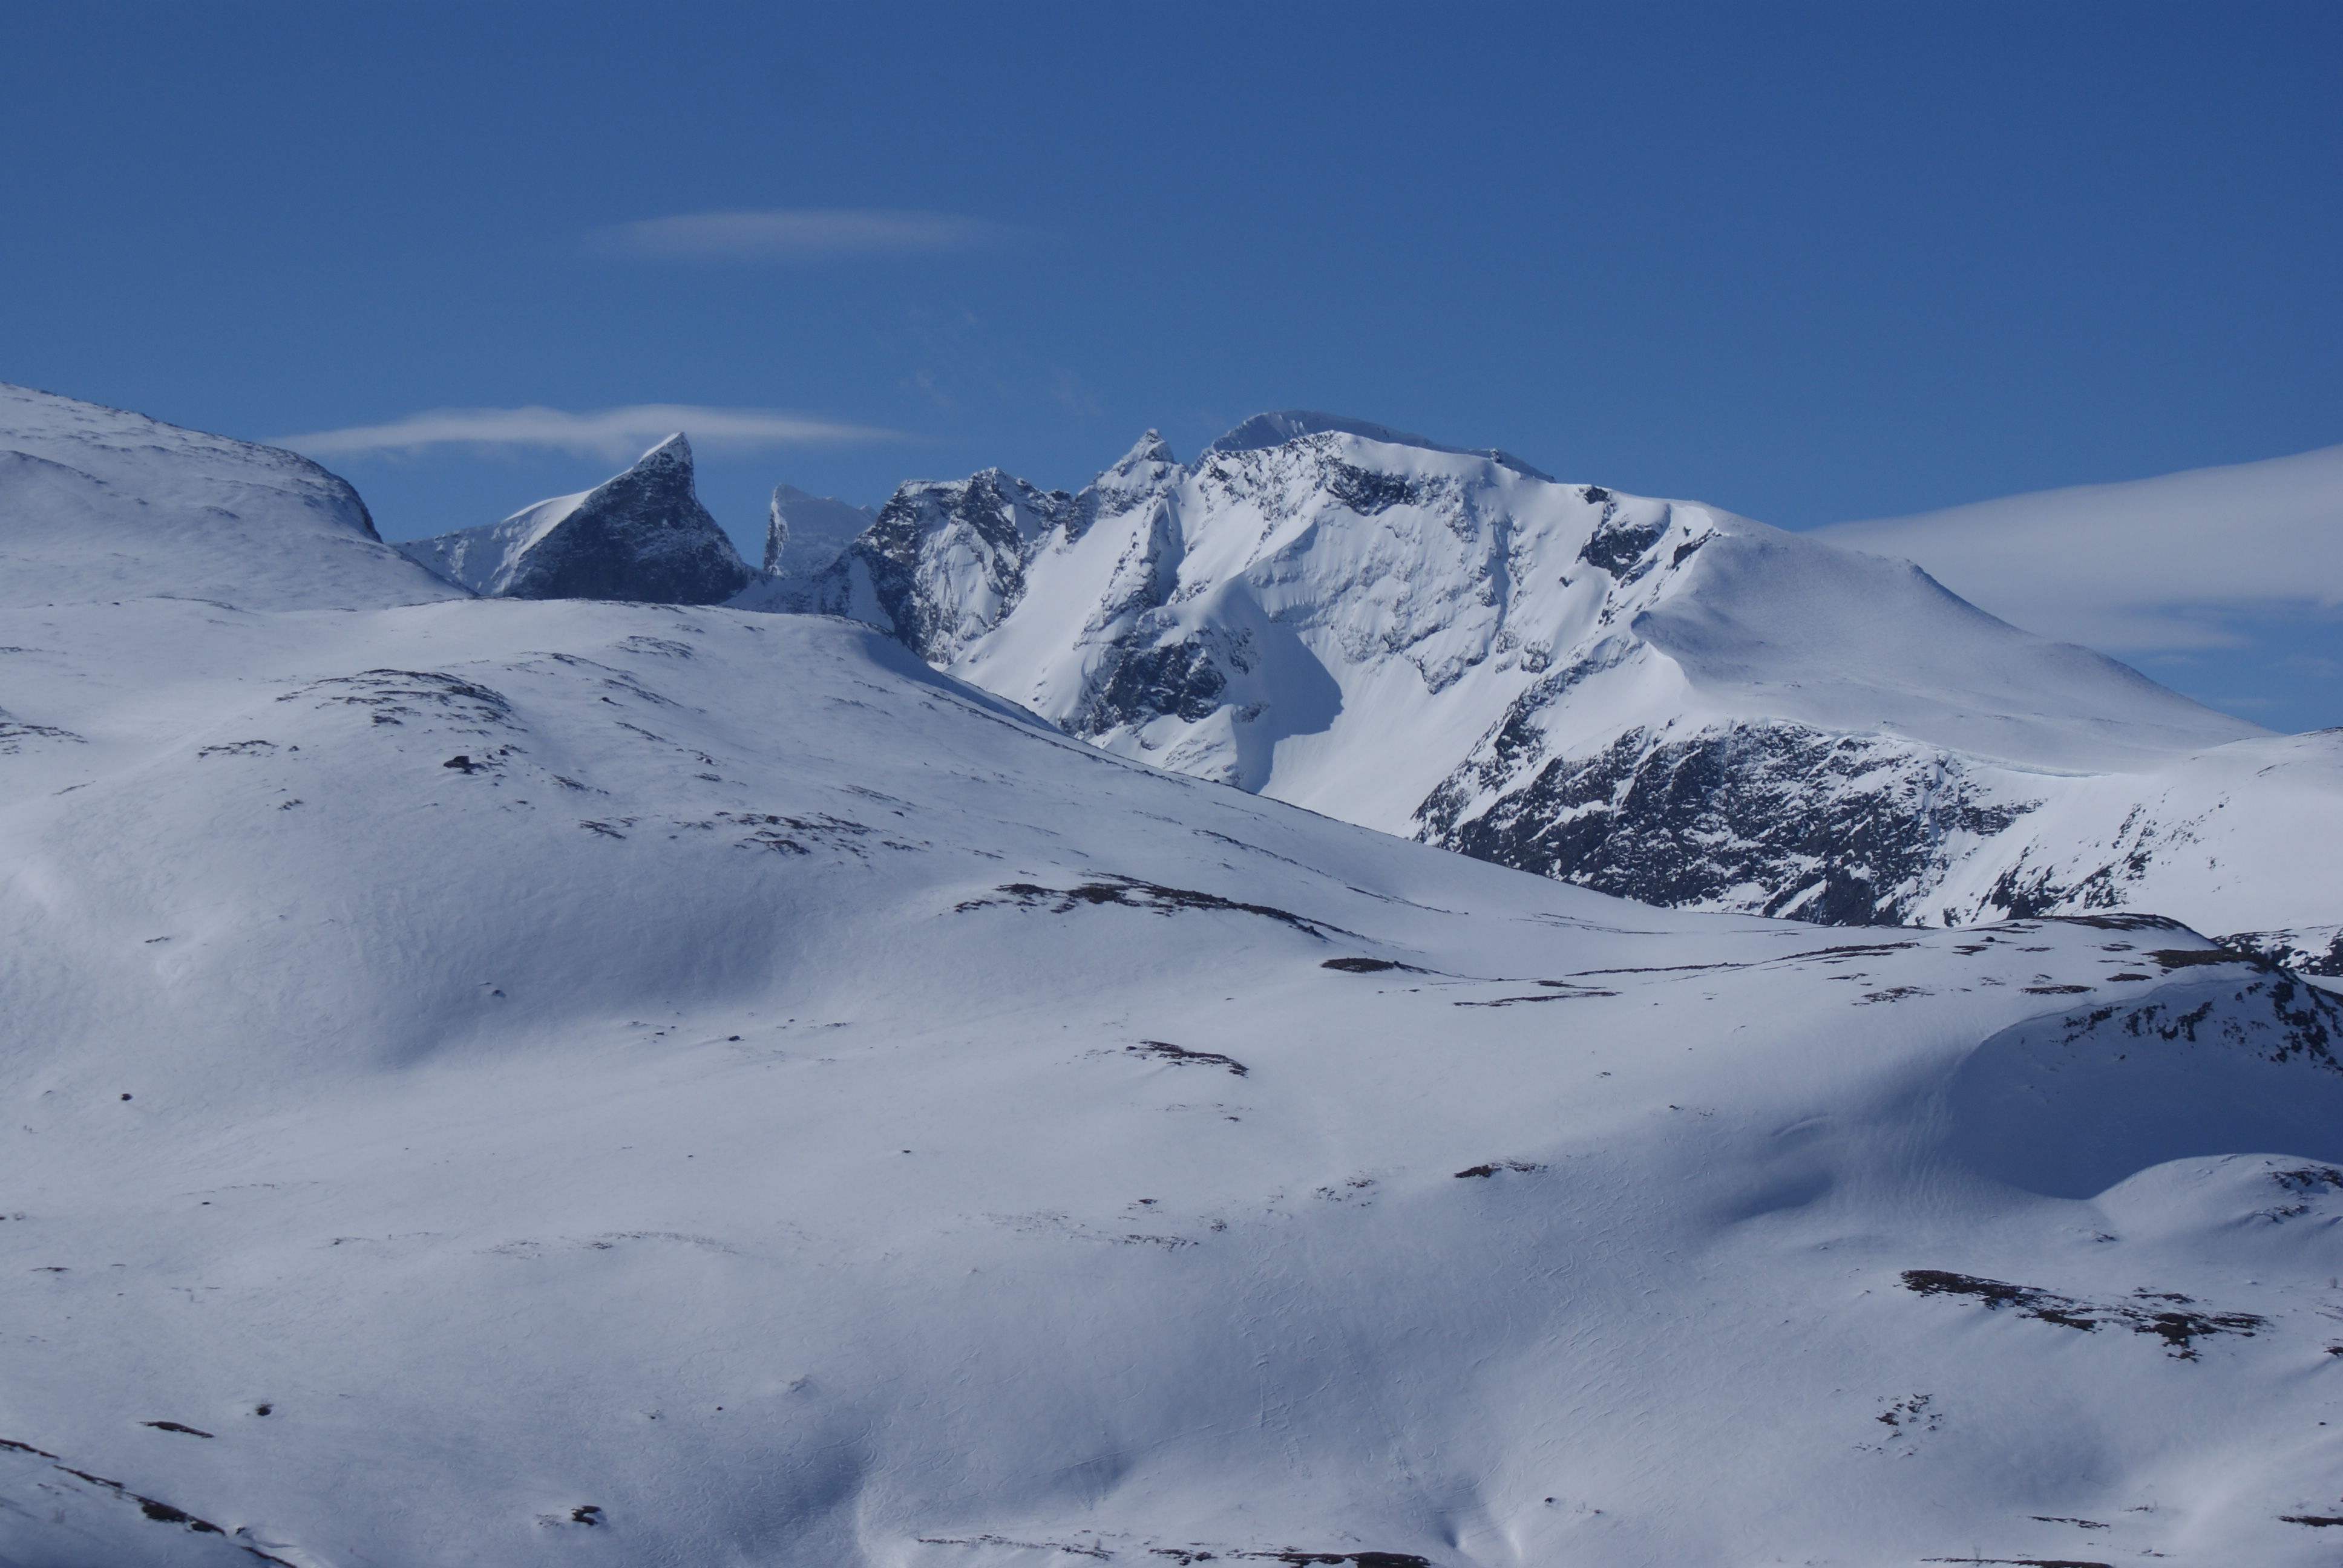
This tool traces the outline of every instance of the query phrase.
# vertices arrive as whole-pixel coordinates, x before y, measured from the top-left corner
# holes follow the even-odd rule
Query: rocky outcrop
[[[1080,543],[1101,517],[1116,517],[1147,505],[1176,463],[1157,432],[1150,431],[1125,457],[1078,494],[1041,488],[992,467],[959,481],[913,481],[900,487],[870,524],[821,574],[781,583],[767,597],[772,608],[852,616],[881,627],[929,661],[946,666],[1002,623],[1026,597],[1029,573],[1047,556],[1061,556]],[[1141,562],[1121,598],[1127,610],[1142,608],[1157,591],[1168,592],[1173,578]]]
[[[1837,925],[1928,924],[1944,911],[1926,907],[1953,863],[2031,809],[1963,757],[1878,737],[1836,736],[1796,724],[1754,722],[1718,724],[1676,739],[1637,725],[1590,754],[1541,757],[1534,771],[1472,815],[1477,779],[1466,769],[1428,798],[1418,817],[1424,840],[1508,866],[1656,905],[1738,910]],[[1503,753],[1516,738],[1500,734],[1493,752]]]
[[[692,453],[685,437],[679,433],[659,443],[628,468],[588,492],[540,502],[499,523],[400,545],[401,552],[447,578],[482,595],[523,598],[589,598],[655,603],[710,604],[731,599],[758,578],[695,495]]]

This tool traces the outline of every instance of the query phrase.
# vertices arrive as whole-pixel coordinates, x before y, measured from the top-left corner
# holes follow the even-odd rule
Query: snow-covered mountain
[[[660,442],[628,468],[588,491],[541,501],[498,523],[402,544],[397,548],[427,569],[477,594],[519,598],[603,598],[659,603],[708,604],[731,599],[759,578],[697,498],[689,443],[680,432]]]
[[[1913,517],[1830,524],[1813,536],[1859,549],[1923,558],[1946,585],[1996,614],[2056,635],[2120,650],[2207,647],[2221,639],[2220,619],[2314,607],[2331,614],[2343,601],[2343,445],[2296,455],[2109,484],[2070,487],[1954,507]]]
[[[32,558],[0,618],[0,691],[22,722],[0,759],[0,1086],[11,1104],[0,1235],[0,1559],[50,1568],[274,1563],[305,1568],[737,1562],[841,1568],[1253,1563],[1410,1568],[1928,1560],[2316,1564],[2330,1559],[2343,1238],[2343,1010],[2290,976],[2136,913],[1843,937],[1788,921],[1646,909],[1153,769],[1081,743],[850,622],[724,608],[479,598],[253,613],[176,597],[195,508],[154,504],[151,554],[100,539],[120,601],[86,595],[84,568]],[[351,553],[288,511],[213,536],[216,575],[336,586]],[[265,489],[277,454],[195,447],[212,480]],[[0,511],[9,548],[52,528],[39,498]],[[145,447],[81,470],[115,494],[152,457]]]
[[[830,497],[816,497],[784,483],[774,487],[769,505],[768,528],[762,570],[775,578],[813,576],[828,568],[876,519],[876,511]]]
[[[359,497],[347,483],[298,454],[168,426],[136,414],[0,382],[0,604],[15,606],[157,597],[215,600],[232,608],[364,608],[446,598],[455,591],[382,543]]]
[[[1504,453],[1468,453],[1355,421],[1293,412],[1251,419],[1183,467],[1153,432],[1080,495],[1043,491],[992,469],[959,483],[906,485],[867,535],[792,602],[878,624],[930,661],[1018,701],[1106,749],[1515,867],[1661,905],[1783,914],[1835,924],[1943,923],[2110,907],[2168,910],[2224,932],[2258,931],[2290,951],[2332,941],[2343,878],[2330,831],[2343,736],[2280,739],[2178,696],[2110,658],[2023,632],[1956,598],[1916,567],[1776,530],[1713,508],[1557,483]]]

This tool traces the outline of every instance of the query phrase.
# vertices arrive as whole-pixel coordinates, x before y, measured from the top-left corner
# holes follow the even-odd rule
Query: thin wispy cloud
[[[801,262],[967,251],[1000,243],[1011,232],[994,223],[962,216],[915,210],[861,208],[798,208],[725,211],[673,216],[622,224],[591,232],[588,247],[602,254],[657,259]]]
[[[670,433],[681,430],[702,451],[747,451],[785,447],[823,446],[904,439],[900,433],[764,409],[650,403],[589,412],[575,412],[538,406],[507,408],[447,408],[421,412],[393,422],[277,437],[275,444],[314,457],[341,457],[376,453],[416,453],[435,447],[545,448],[610,459],[628,458]]]

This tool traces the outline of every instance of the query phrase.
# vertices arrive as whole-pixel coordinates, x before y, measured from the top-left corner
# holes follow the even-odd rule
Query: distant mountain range
[[[1506,453],[1465,451],[1357,420],[1297,411],[1256,416],[1183,465],[1153,431],[1081,492],[1048,491],[992,468],[959,481],[909,483],[843,545],[859,511],[783,487],[776,492],[768,561],[799,551],[787,574],[749,568],[691,496],[688,447],[677,437],[594,493],[541,503],[500,524],[400,548],[473,590],[538,598],[590,579],[600,596],[841,615],[880,627],[928,662],[1011,699],[1101,749],[1542,875],[1667,907],[1756,912],[1837,925],[1948,924],[2113,908],[2165,911],[2321,974],[2343,975],[2343,862],[2324,827],[2343,798],[2343,735],[2281,737],[2188,700],[2102,655],[2022,632],[1962,601],[1914,565],[1780,531],[1710,507],[1557,482]]]
[[[418,554],[476,592],[379,541],[351,487],[304,458],[65,398],[0,389],[0,1563],[55,1568],[402,1568],[752,1563],[781,1568],[1612,1568],[1761,1563],[2329,1563],[2343,1218],[2343,998],[2167,917],[2149,900],[2265,909],[2333,879],[2324,739],[2259,737],[2093,655],[2003,627],[1902,564],[1791,538],[1708,508],[1627,498],[1349,422],[1270,416],[1185,465],[1151,438],[1078,496],[991,475],[904,489],[831,564],[804,558],[766,575],[709,536],[680,439],[597,489]],[[2210,813],[2042,917],[1861,930],[1627,901],[1566,880],[1861,922],[1956,910],[2019,834],[2097,867],[2087,829],[2191,791]],[[1332,809],[1537,866],[1534,876],[1338,819]]]
[[[1104,749],[1544,875],[1668,907],[1751,910],[1841,925],[1968,923],[2007,916],[2123,908],[2165,910],[2327,973],[2343,974],[2338,856],[2325,825],[2343,798],[2343,735],[2279,737],[2200,706],[2094,652],[2029,635],[1973,608],[1913,566],[1770,528],[1713,508],[1558,483],[1503,453],[1469,453],[1355,421],[1292,412],[1252,419],[1183,466],[1153,432],[1081,493],[1048,492],[992,469],[963,481],[906,485],[828,572],[766,600],[870,621],[934,664],[1012,699]]]

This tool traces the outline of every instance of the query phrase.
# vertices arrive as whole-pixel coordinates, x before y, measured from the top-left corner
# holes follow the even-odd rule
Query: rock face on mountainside
[[[1079,495],[1045,490],[991,467],[961,481],[906,483],[883,507],[868,530],[848,547],[825,572],[789,586],[775,608],[845,615],[876,624],[931,663],[949,666],[970,643],[992,631],[1024,597],[1030,563],[1053,543],[1061,548],[1082,538],[1100,516],[1146,502],[1179,466],[1152,430],[1130,454]]]
[[[907,484],[825,575],[793,585],[786,607],[850,615],[883,628],[924,658],[1022,703],[1101,748],[1544,875],[1662,905],[1769,913],[1834,924],[1938,924],[2090,909],[2149,907],[2283,944],[2335,920],[2324,820],[2343,798],[2343,737],[2278,738],[2187,700],[2102,655],[2033,636],[1975,609],[1909,564],[1840,548],[1707,508],[1555,482],[1506,453],[1465,451],[1331,415],[1258,415],[1182,466],[1154,431],[1081,492],[1047,491],[993,469],[960,482]]]
[[[869,508],[853,506],[831,497],[816,497],[785,483],[776,487],[769,501],[768,529],[762,562],[764,573],[775,578],[812,577],[826,569],[875,521],[876,513]]]
[[[398,546],[404,554],[444,578],[481,595],[518,598],[593,598],[673,604],[711,604],[732,598],[758,578],[695,495],[691,447],[679,433],[659,443],[628,468],[590,491],[542,501],[500,522]]]
[[[1532,733],[1537,705],[1527,702],[1425,801],[1418,815],[1423,839],[1473,856],[1668,907],[1718,907],[1765,890],[1757,912],[1841,925],[1898,924],[1925,915],[1912,898],[1941,881],[1953,853],[2008,829],[2029,808],[2002,799],[1990,782],[1972,777],[1968,760],[1885,739],[1836,735],[1792,723],[1744,722],[1706,727],[1681,739],[1637,724],[1590,756],[1544,756]]]
[[[0,382],[0,605],[172,597],[209,599],[241,608],[353,608],[449,598],[451,590],[381,543],[362,500],[346,481],[297,453],[175,427],[133,413]]]

